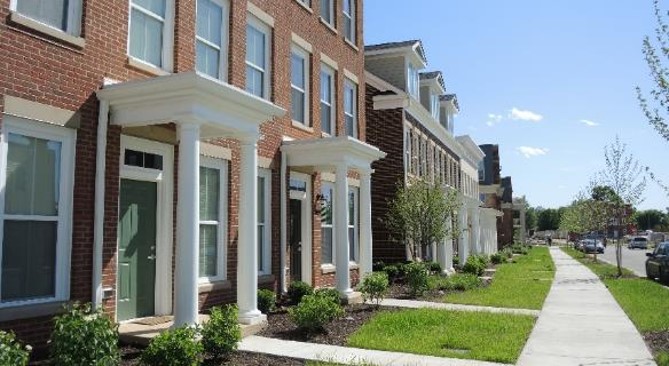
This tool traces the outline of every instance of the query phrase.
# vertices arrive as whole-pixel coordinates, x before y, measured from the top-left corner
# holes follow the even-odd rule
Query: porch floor
[[[142,346],[147,346],[151,340],[162,332],[172,327],[173,323],[173,316],[156,316],[158,317],[144,318],[119,324],[119,338],[122,343],[139,345]],[[258,333],[267,323],[259,323],[261,324],[249,325],[240,324],[242,337],[246,337]],[[209,315],[203,314],[199,314],[199,323],[201,324],[209,320]]]

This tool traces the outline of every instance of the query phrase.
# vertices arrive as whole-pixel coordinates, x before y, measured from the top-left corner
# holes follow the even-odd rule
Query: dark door
[[[155,281],[156,216],[157,183],[122,179],[120,193],[120,206],[118,228],[118,257],[117,316],[119,321],[154,315]]]
[[[290,263],[291,279],[294,281],[302,281],[302,272],[301,274],[302,262],[301,250],[302,244],[302,232],[301,213],[302,201],[292,199],[290,202],[289,226],[290,237],[289,241],[290,247]]]

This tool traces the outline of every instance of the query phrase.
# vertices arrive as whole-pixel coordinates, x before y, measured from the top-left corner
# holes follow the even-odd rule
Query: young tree
[[[456,237],[460,234],[457,225],[445,225],[449,221],[457,223],[454,218],[461,205],[457,191],[445,188],[439,184],[432,184],[422,180],[415,180],[406,185],[399,186],[395,199],[389,202],[389,210],[385,222],[392,235],[393,239],[400,244],[408,247],[412,259],[418,259],[419,248],[428,247],[432,244],[442,245],[447,237]]]
[[[612,210],[612,217],[617,228],[615,237],[616,247],[616,258],[618,270],[618,275],[622,277],[622,244],[619,238],[622,235],[621,230],[625,229],[628,222],[631,218],[629,214],[630,209],[636,206],[643,201],[642,197],[646,184],[645,176],[643,176],[643,168],[631,153],[627,152],[626,144],[622,143],[617,135],[614,142],[605,146],[604,152],[606,165],[604,170],[599,173],[599,181],[601,185],[609,187],[596,193],[606,196],[610,203]]]

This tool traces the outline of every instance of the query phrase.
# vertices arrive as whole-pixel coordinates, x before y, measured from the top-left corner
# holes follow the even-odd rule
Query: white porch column
[[[453,248],[452,233],[449,232],[452,228],[452,224],[451,220],[447,220],[445,224],[447,226],[447,230],[449,234],[444,240],[443,244],[438,248],[437,260],[442,268],[442,274],[448,274],[454,272],[453,265]]]
[[[348,185],[347,176],[348,168],[346,164],[339,164],[336,166],[335,177],[336,181],[335,186],[334,212],[335,210],[334,235],[336,248],[335,252],[336,260],[336,283],[337,289],[343,298],[348,298],[353,292],[350,284],[349,261],[350,256],[348,238],[348,215],[349,211],[348,204]]]
[[[266,316],[257,309],[258,267],[257,218],[257,171],[258,167],[257,160],[257,135],[240,140],[241,146],[240,166],[238,235],[237,292],[237,304],[239,308],[239,321],[243,324],[256,324],[265,320]]]
[[[184,325],[195,325],[198,321],[198,287],[199,265],[199,167],[200,163],[199,150],[200,127],[196,124],[182,124],[178,125],[179,143],[177,228],[178,236],[175,263],[175,293],[174,326],[178,327]]]
[[[472,209],[473,216],[472,217],[472,236],[471,234],[472,241],[471,245],[474,253],[479,254],[483,252],[482,247],[480,243],[480,209],[477,204]]]
[[[467,207],[464,205],[462,206],[458,214],[459,225],[461,230],[460,235],[458,242],[458,253],[460,266],[464,265],[469,255],[468,251],[469,249],[469,244],[467,240],[469,233],[468,223],[467,216]]]
[[[359,260],[360,264],[360,272],[361,278],[372,272],[373,250],[372,230],[371,219],[371,171],[362,171],[360,174],[360,239],[360,256]]]

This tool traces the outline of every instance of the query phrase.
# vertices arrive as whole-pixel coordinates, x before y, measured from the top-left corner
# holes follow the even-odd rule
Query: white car
[[[644,250],[648,248],[648,239],[644,237],[635,237],[630,240],[630,241],[627,248],[632,249],[639,248]]]

